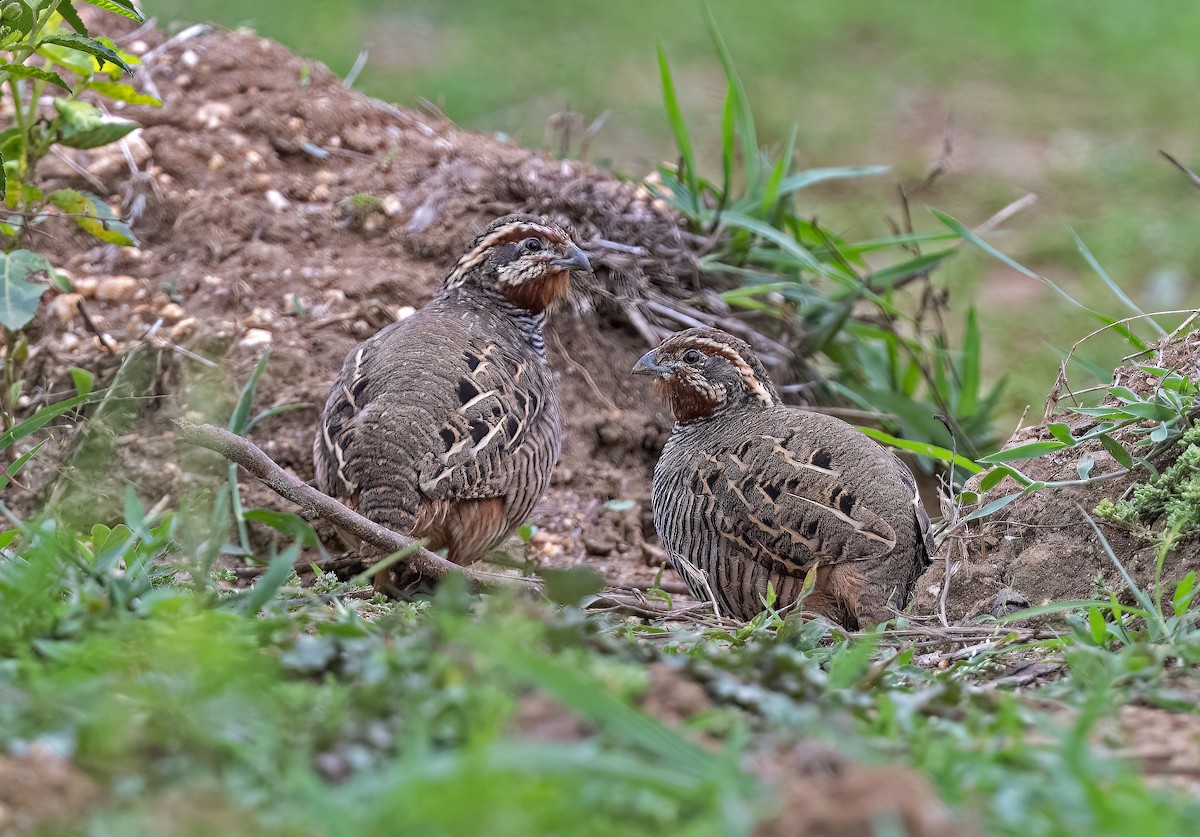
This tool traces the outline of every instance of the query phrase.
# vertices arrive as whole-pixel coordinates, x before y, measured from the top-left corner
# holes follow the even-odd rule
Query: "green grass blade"
[[[255,618],[260,611],[276,594],[291,572],[299,554],[299,545],[293,545],[272,559],[266,571],[259,578],[246,596],[245,615]]]
[[[953,461],[954,465],[962,468],[972,474],[980,473],[984,470],[980,465],[960,454],[956,454],[951,450],[925,442],[918,442],[897,437],[872,427],[856,426],[859,430],[869,437],[890,447],[923,456],[941,462],[949,463]]]
[[[75,396],[45,407],[41,408],[30,417],[15,425],[0,436],[0,450],[6,449],[17,441],[30,435],[43,427],[51,421],[69,411],[96,398],[100,393],[94,392]]]
[[[269,351],[265,351],[256,365],[250,377],[243,388],[227,426],[230,431],[241,436],[246,432],[249,415],[258,383],[267,365],[270,355]]]
[[[677,95],[667,56],[661,44],[658,44],[658,59],[663,91],[664,104],[675,141],[685,169],[683,176],[692,193],[696,192],[697,167],[693,148]]]
[[[1144,312],[1120,287],[1110,276],[1074,229],[1069,226],[1068,227],[1077,249],[1091,268],[1102,280],[1117,298],[1136,314],[1142,316],[1158,333],[1166,333],[1166,329],[1162,328],[1155,320]]]
[[[797,126],[793,124],[784,151],[774,166],[768,178],[760,200],[759,212],[763,218],[770,219],[774,216],[777,204],[784,196],[781,192],[781,186],[784,176],[791,165],[798,131]]]
[[[969,416],[975,413],[978,406],[978,395],[981,384],[981,337],[978,325],[975,306],[968,307],[959,373],[960,387],[957,411],[959,416]]]
[[[37,454],[46,443],[43,439],[28,451],[17,458],[13,463],[8,466],[0,477],[0,490],[5,489],[11,483],[13,478],[33,456]]]
[[[780,196],[791,194],[815,184],[831,180],[842,179],[849,179],[881,175],[891,171],[889,166],[859,166],[857,167],[837,167],[812,169],[796,173],[785,178],[780,185]],[[914,236],[923,239],[929,239],[927,235]],[[889,243],[880,246],[894,246]],[[868,243],[864,242],[860,247]]]
[[[717,51],[729,84],[737,128],[742,144],[742,155],[746,180],[746,191],[751,194],[756,193],[760,186],[761,175],[759,168],[757,132],[745,88],[738,74],[730,52],[719,31],[711,10],[706,7],[704,11],[706,24],[711,38]]]

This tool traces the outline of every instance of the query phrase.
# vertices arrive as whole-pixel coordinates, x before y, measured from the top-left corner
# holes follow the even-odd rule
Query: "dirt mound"
[[[1090,476],[1116,475],[1079,486],[1034,491],[1017,499],[942,548],[940,553],[950,555],[951,578],[946,599],[947,616],[955,623],[986,615],[1002,616],[1028,606],[1073,599],[1105,598],[1113,591],[1128,603],[1132,600],[1122,578],[1087,519],[1101,501],[1121,498],[1135,482],[1146,480],[1145,471],[1129,473],[1095,440],[1014,465],[1034,480],[1049,482],[1078,479],[1077,464],[1086,455],[1094,460]],[[1116,370],[1112,385],[1125,386],[1144,397],[1153,391],[1158,379],[1139,368],[1138,364],[1174,370],[1195,380],[1200,379],[1200,332],[1191,332],[1171,341],[1164,340],[1154,353]],[[1158,553],[1157,544],[1126,529],[1096,519],[1104,538],[1140,587],[1148,590],[1153,583]],[[1200,536],[1193,534],[1176,543],[1164,562],[1163,578],[1167,592],[1185,574],[1200,570]],[[918,581],[914,610],[923,614],[937,614],[946,565],[937,561]],[[1074,436],[1080,437],[1099,420],[1063,409],[1049,420],[1069,425]],[[1045,423],[1019,430],[1006,446],[1054,439]],[[989,500],[1021,489],[1016,482],[1008,478],[987,495]],[[1161,471],[1179,456],[1179,447],[1175,446],[1153,464]],[[1135,433],[1128,429],[1113,434],[1129,450],[1134,450]],[[1104,403],[1116,403],[1110,396]]]
[[[82,297],[48,298],[33,327],[27,408],[71,390],[68,366],[98,370],[107,382],[124,354],[138,348],[121,373],[132,393],[159,395],[119,439],[119,460],[68,472],[78,490],[66,493],[95,520],[98,508],[120,509],[124,480],[132,480],[146,505],[196,492],[196,471],[224,472],[203,454],[180,458],[166,419],[189,413],[223,423],[257,360],[269,349],[270,362],[258,388],[254,411],[304,401],[308,406],[264,420],[251,436],[277,461],[307,480],[312,477],[311,436],[331,379],[352,345],[430,297],[465,245],[493,218],[515,210],[542,213],[573,226],[597,269],[595,278],[554,315],[547,339],[566,416],[566,446],[553,486],[534,516],[542,528],[532,543],[533,557],[561,566],[588,561],[615,583],[647,583],[662,562],[647,512],[650,470],[671,425],[666,413],[627,372],[649,343],[678,326],[640,305],[672,306],[699,285],[694,253],[699,243],[643,188],[580,163],[556,160],[455,126],[436,116],[397,109],[348,90],[326,69],[250,32],[214,32],[174,42],[151,30],[124,39],[123,46],[145,57],[135,82],[163,100],[163,108],[129,107],[121,111],[145,127],[128,142],[129,157],[117,146],[45,161],[51,185],[72,184],[121,203],[143,245],[133,250],[95,244],[60,221],[43,224],[55,237],[35,245],[72,276]],[[25,473],[34,488],[53,482],[53,457],[43,457]],[[247,483],[246,506],[280,506],[278,499]]]

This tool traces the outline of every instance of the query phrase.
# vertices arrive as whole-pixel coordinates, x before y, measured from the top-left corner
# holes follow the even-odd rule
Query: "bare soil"
[[[1023,496],[941,545],[941,553],[950,557],[950,580],[946,597],[946,612],[952,624],[983,616],[1003,616],[1030,605],[1116,594],[1128,602],[1133,601],[1120,573],[1087,520],[1102,499],[1118,500],[1145,473],[1140,472],[1055,490],[1041,490]],[[1113,384],[1125,386],[1142,395],[1152,392],[1156,379],[1138,368],[1138,364],[1174,369],[1194,379],[1200,372],[1200,332],[1191,332],[1173,340],[1165,340],[1151,353],[1115,370]],[[1076,466],[1082,456],[1093,456],[1092,478],[1124,471],[1096,440],[1081,447],[1067,448],[1029,461],[1014,463],[1031,479],[1049,482],[1079,479]],[[1101,534],[1141,589],[1152,589],[1159,550],[1153,541],[1097,519]],[[1162,577],[1166,595],[1187,572],[1200,571],[1200,537],[1193,535],[1178,542],[1164,561]],[[1078,437],[1094,426],[1097,420],[1071,412],[1067,396],[1046,422],[1018,430],[1005,447],[1052,438],[1045,424],[1055,422],[1067,423]],[[920,614],[937,614],[947,566],[936,561],[918,581],[913,609]],[[1008,478],[986,496],[988,501],[1021,488]],[[1137,437],[1127,429],[1115,435],[1131,451]],[[1179,453],[1169,450],[1155,465],[1162,471]],[[974,509],[973,505],[960,510],[964,516]]]
[[[349,91],[326,69],[250,32],[215,32],[174,44],[152,30],[123,45],[146,56],[135,83],[162,98],[163,108],[129,107],[120,112],[145,126],[128,143],[132,167],[117,146],[44,161],[51,187],[68,182],[122,204],[143,246],[123,249],[94,243],[62,220],[51,218],[37,247],[71,275],[84,299],[48,294],[31,332],[34,351],[28,369],[30,407],[71,390],[69,366],[88,368],[110,381],[125,354],[136,349],[144,366],[137,389],[155,397],[139,403],[137,420],[120,429],[119,462],[66,470],[78,489],[65,496],[94,518],[107,507],[116,515],[128,480],[147,505],[213,490],[224,469],[208,455],[177,450],[168,420],[179,415],[225,423],[242,384],[265,351],[271,359],[257,390],[254,411],[301,402],[308,406],[264,420],[251,436],[269,455],[304,479],[312,479],[311,442],[319,408],[345,355],[359,341],[428,300],[465,246],[491,219],[514,210],[542,213],[573,226],[598,270],[553,317],[547,337],[565,414],[567,442],[551,488],[534,515],[540,530],[531,543],[533,564],[590,565],[617,585],[647,585],[663,562],[647,515],[649,474],[670,426],[668,414],[627,371],[656,335],[679,326],[647,315],[639,333],[626,313],[632,300],[688,297],[698,277],[693,256],[697,244],[645,189],[580,163],[560,161],[455,127],[438,116],[400,110]],[[43,457],[26,472],[29,508],[60,478],[55,457]],[[258,485],[244,484],[245,506],[279,507],[280,500]]]
[[[306,406],[262,420],[250,436],[269,456],[304,479],[312,479],[311,438],[331,379],[354,344],[429,299],[464,246],[493,218],[512,211],[536,211],[573,226],[597,270],[552,317],[547,340],[565,413],[565,448],[551,488],[533,515],[539,530],[527,547],[514,543],[509,552],[532,567],[590,565],[616,586],[648,586],[666,562],[649,517],[650,473],[672,422],[663,406],[627,370],[659,336],[686,324],[681,316],[722,316],[713,278],[700,275],[696,256],[704,244],[643,187],[582,163],[559,160],[456,127],[437,114],[398,109],[345,88],[327,69],[249,31],[211,32],[180,42],[149,28],[118,39],[145,60],[134,82],[163,100],[163,106],[119,109],[145,126],[124,144],[46,159],[47,185],[88,188],[120,207],[142,241],[139,249],[96,244],[61,218],[45,220],[33,245],[74,278],[79,297],[48,292],[31,331],[25,409],[71,393],[70,366],[89,369],[128,386],[125,422],[114,422],[117,456],[88,458],[88,446],[63,429],[57,456],[45,451],[22,474],[28,491],[8,501],[28,512],[53,492],[64,513],[118,519],[129,483],[147,506],[184,503],[217,490],[226,468],[210,454],[179,449],[168,420],[181,416],[224,423],[257,361],[269,350],[270,362],[257,390],[254,411],[300,403]],[[1131,480],[1125,476],[1079,489],[1029,494],[952,544],[947,613],[956,622],[1058,599],[1089,597],[1098,585],[1120,589],[1116,572],[1078,510],[1125,491]],[[1141,584],[1153,577],[1153,547],[1107,526],[1103,531]],[[925,616],[939,611],[945,565],[937,561],[920,580],[913,610]],[[1078,452],[1026,462],[1028,475],[1045,481],[1071,477]],[[1161,364],[1196,370],[1199,337],[1162,348]],[[1168,579],[1200,567],[1194,540],[1170,558]],[[279,508],[282,501],[252,481],[243,485],[245,506]],[[1017,432],[1011,443],[1050,437],[1041,425]],[[1117,468],[1097,444],[1095,475]],[[1057,418],[1080,428],[1087,420],[1066,412]],[[678,593],[683,585],[668,572],[662,585]],[[263,526],[254,533],[259,542],[279,535]],[[1125,369],[1123,382],[1137,390],[1137,375]],[[339,542],[319,527],[332,549]]]

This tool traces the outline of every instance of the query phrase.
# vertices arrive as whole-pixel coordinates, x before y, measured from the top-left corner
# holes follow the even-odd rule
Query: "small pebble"
[[[178,323],[184,319],[187,314],[181,305],[172,302],[165,305],[159,309],[158,313],[166,323],[171,324]]]
[[[257,328],[250,328],[239,341],[239,345],[246,348],[251,348],[264,345],[269,345],[273,339],[271,332]]]
[[[95,290],[95,298],[101,301],[112,302],[123,302],[132,299],[140,289],[140,283],[133,277],[125,275],[104,278],[99,280]]]
[[[279,191],[272,189],[266,192],[265,196],[268,203],[274,211],[281,211],[290,206],[291,202]]]
[[[70,293],[57,295],[48,303],[48,311],[62,323],[66,323],[78,316],[80,312],[79,306],[83,297],[77,293]]]

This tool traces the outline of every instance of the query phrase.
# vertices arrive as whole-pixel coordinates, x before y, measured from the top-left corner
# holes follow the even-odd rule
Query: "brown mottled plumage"
[[[927,517],[910,470],[892,453],[839,419],[782,404],[762,365],[745,342],[720,330],[696,328],[674,334],[638,361],[633,373],[653,375],[678,420],[655,468],[652,497],[656,528],[676,567],[696,597],[714,601],[721,614],[747,620],[762,610],[769,582],[774,586],[780,607],[794,602],[809,570],[817,565],[815,586],[803,606],[853,627],[889,619],[888,605],[904,606],[914,581],[934,550]]]
[[[464,565],[477,561],[525,521],[548,484],[562,444],[559,409],[543,343],[545,309],[568,290],[570,271],[590,271],[588,259],[562,227],[531,215],[509,215],[491,224],[461,257],[434,299],[410,317],[387,327],[352,350],[332,386],[314,442],[314,458],[318,487],[367,517],[394,530],[428,539],[430,549],[447,549],[449,560]]]

